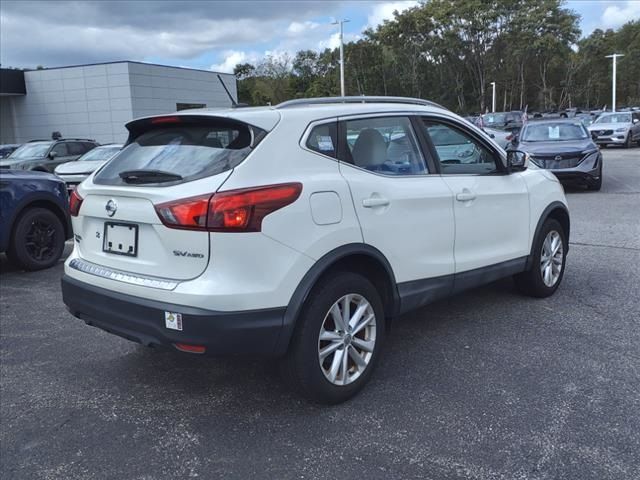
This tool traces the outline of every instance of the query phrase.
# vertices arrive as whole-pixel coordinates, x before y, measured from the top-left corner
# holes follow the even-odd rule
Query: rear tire
[[[50,210],[43,208],[30,208],[23,212],[15,224],[11,238],[11,243],[7,254],[11,261],[26,270],[34,271],[51,267],[58,262],[64,250],[65,234],[63,225],[59,218]]]
[[[289,350],[281,363],[281,372],[285,380],[295,391],[312,401],[327,404],[337,404],[345,401],[357,394],[370,379],[379,358],[385,337],[385,321],[383,305],[377,290],[367,278],[353,272],[338,272],[320,283],[313,289],[299,316]]]
[[[550,296],[556,291],[562,280],[566,266],[567,242],[566,235],[561,224],[556,219],[547,219],[535,241],[533,248],[533,261],[530,269],[514,276],[514,280],[518,289],[524,294],[532,297],[543,298]]]

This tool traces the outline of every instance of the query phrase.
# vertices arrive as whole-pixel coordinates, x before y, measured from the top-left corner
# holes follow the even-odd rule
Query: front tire
[[[58,262],[64,250],[65,234],[63,225],[59,218],[50,210],[42,208],[30,208],[21,214],[14,227],[10,247],[7,253],[11,261],[26,270],[34,271],[51,267]]]
[[[385,335],[385,321],[383,305],[377,290],[367,278],[353,272],[339,272],[315,286],[303,308],[287,354],[282,362],[282,371],[285,381],[304,397],[319,403],[334,404],[344,402],[360,391],[369,380],[378,361]]]
[[[599,171],[599,175],[598,179],[592,182],[587,184],[587,188],[592,191],[600,191],[602,186],[603,175],[603,171],[602,166]]]
[[[627,148],[631,148],[632,144],[631,133],[630,131],[627,135],[627,137],[624,144],[624,148],[629,149]]]
[[[533,261],[530,269],[514,276],[515,283],[519,290],[526,295],[539,298],[544,298],[552,295],[556,291],[562,280],[564,273],[568,246],[565,232],[561,224],[556,219],[547,219],[535,241],[533,249]]]

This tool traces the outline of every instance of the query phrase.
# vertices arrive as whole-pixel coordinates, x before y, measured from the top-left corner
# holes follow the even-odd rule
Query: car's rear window
[[[130,184],[121,178],[122,172],[135,171],[156,171],[181,176],[181,180],[158,182],[145,182],[145,186],[166,186],[191,181],[220,173],[232,169],[247,157],[255,143],[255,138],[261,138],[264,132],[254,127],[242,123],[220,120],[205,124],[149,125],[149,129],[135,136],[96,176],[94,180],[95,184],[120,185]],[[135,129],[136,133],[140,131],[140,127]]]

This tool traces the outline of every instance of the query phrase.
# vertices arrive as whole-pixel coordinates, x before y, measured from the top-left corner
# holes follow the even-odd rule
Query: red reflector
[[[153,124],[174,123],[180,123],[181,121],[180,117],[176,116],[168,116],[164,117],[156,117],[151,119],[151,123]]]
[[[197,345],[193,345],[180,343],[176,343],[175,346],[178,350],[189,353],[196,353],[200,354],[205,353],[206,349],[206,347],[205,346]]]
[[[164,224],[169,227],[181,229],[186,229],[205,230],[209,205],[209,201],[211,194],[201,196],[188,198],[156,205],[155,208],[159,217]]]
[[[78,194],[75,189],[71,194],[69,200],[69,205],[70,215],[76,217],[78,216],[81,205],[84,199]]]

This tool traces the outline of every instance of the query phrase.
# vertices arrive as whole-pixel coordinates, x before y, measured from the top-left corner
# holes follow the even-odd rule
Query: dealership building
[[[0,144],[21,143],[36,139],[50,139],[53,132],[60,132],[65,138],[91,138],[101,143],[124,142],[127,138],[127,131],[124,125],[132,119],[144,116],[168,113],[190,108],[229,108],[232,103],[222,83],[237,102],[237,88],[235,75],[230,74],[128,61],[106,63],[24,71],[9,69],[0,69]]]

